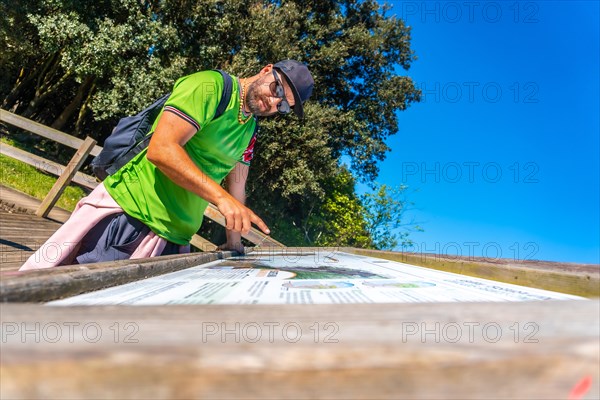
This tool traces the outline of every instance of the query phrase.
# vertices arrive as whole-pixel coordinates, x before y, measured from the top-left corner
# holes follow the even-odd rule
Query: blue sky
[[[392,150],[380,167],[379,182],[394,186],[404,183],[410,187],[409,200],[415,202],[415,209],[405,217],[417,220],[426,232],[411,234],[416,245],[412,250],[430,253],[594,263],[600,263],[599,88],[599,3],[595,1],[485,2],[401,2],[393,1],[390,13],[404,19],[412,28],[412,47],[418,58],[407,73],[425,93],[422,102],[399,114],[399,132],[387,140]]]

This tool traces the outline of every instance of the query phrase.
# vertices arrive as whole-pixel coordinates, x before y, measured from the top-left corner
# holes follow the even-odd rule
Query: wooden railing
[[[86,137],[85,141],[52,128],[4,110],[0,110],[0,121],[77,150],[70,162],[65,166],[4,143],[0,144],[0,154],[16,159],[44,171],[58,176],[57,180],[42,202],[35,215],[45,218],[61,196],[64,190],[72,181],[86,188],[93,189],[100,183],[94,177],[83,173],[79,170],[89,155],[95,156],[99,154],[102,149],[92,137]],[[270,247],[286,247],[281,243],[275,240],[252,227],[250,232],[242,236],[252,243]],[[215,251],[217,246],[199,235],[194,235],[191,244],[201,250],[206,251]],[[204,216],[225,227],[225,219],[214,205],[209,204]]]

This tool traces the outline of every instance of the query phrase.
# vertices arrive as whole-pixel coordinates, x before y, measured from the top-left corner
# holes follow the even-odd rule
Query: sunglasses
[[[282,99],[277,105],[277,109],[280,114],[288,114],[291,109],[286,97],[284,88],[283,84],[276,73],[274,69],[272,71],[275,79],[276,80],[269,85],[272,96]]]

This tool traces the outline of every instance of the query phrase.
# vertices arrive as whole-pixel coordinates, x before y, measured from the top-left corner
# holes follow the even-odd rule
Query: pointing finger
[[[252,213],[251,216],[251,221],[258,226],[259,229],[263,232],[268,235],[270,234],[270,230],[261,218],[256,215],[257,214]]]

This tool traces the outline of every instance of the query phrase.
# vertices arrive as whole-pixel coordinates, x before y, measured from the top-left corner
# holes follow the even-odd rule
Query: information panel
[[[311,304],[366,303],[445,302],[489,301],[533,301],[559,299],[584,299],[575,296],[424,268],[408,264],[339,252],[325,253],[316,252],[302,255],[278,255],[266,253],[252,253],[248,256],[221,260],[152,278],[52,302],[51,305],[154,305],[177,304]]]

